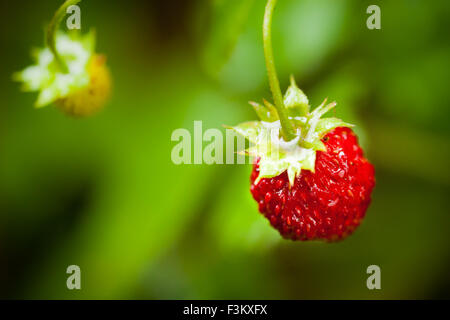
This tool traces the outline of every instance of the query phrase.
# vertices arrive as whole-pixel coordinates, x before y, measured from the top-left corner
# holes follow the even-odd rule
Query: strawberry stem
[[[46,43],[49,48],[54,56],[55,60],[63,72],[67,73],[68,71],[67,66],[61,57],[56,47],[56,33],[60,24],[66,13],[67,8],[80,2],[82,0],[66,0],[58,9],[52,19],[47,29],[46,38]]]
[[[268,0],[265,11],[263,26],[263,33],[264,51],[270,87],[271,89],[275,105],[280,121],[282,134],[285,141],[289,141],[296,138],[295,130],[290,120],[289,121],[287,110],[284,104],[279,82],[276,71],[272,47],[271,30],[273,13],[277,0]]]

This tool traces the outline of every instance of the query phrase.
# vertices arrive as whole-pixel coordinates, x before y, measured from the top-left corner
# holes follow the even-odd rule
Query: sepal
[[[323,119],[319,119],[317,123],[316,129],[315,131],[321,139],[326,133],[338,127],[354,127],[354,125],[345,122],[340,119],[336,118],[325,118]]]
[[[22,89],[25,91],[38,91],[39,93],[35,106],[37,108],[44,107],[51,103],[64,98],[76,91],[89,85],[90,79],[88,71],[88,65],[95,49],[95,32],[90,32],[83,36],[79,35],[70,36],[62,32],[58,32],[55,41],[57,50],[60,54],[61,58],[67,67],[67,72],[62,71],[49,48],[34,50],[32,53],[36,63],[20,72],[14,74],[13,79],[22,83]]]
[[[284,104],[289,111],[289,115],[292,117],[303,117],[308,115],[310,109],[309,102],[308,98],[303,92],[297,85],[293,76],[291,76],[290,81],[290,85],[287,90],[284,97]]]
[[[268,108],[267,106],[251,101],[248,103],[252,106],[260,120],[268,122],[272,122],[277,120],[277,115],[273,108]]]
[[[335,102],[327,104],[327,99],[311,112],[307,97],[297,86],[293,77],[291,77],[291,83],[284,98],[284,103],[289,112],[289,119],[296,130],[296,138],[286,142],[281,135],[281,125],[276,108],[269,102],[263,99],[264,105],[253,102],[250,102],[261,121],[246,122],[234,127],[229,127],[250,141],[253,145],[248,149],[239,153],[259,159],[259,175],[255,181],[257,184],[261,179],[275,177],[287,171],[290,185],[294,184],[295,178],[304,170],[315,171],[316,155],[318,151],[326,152],[326,147],[321,139],[330,131],[338,127],[352,127],[352,125],[334,117],[328,118],[320,118],[336,106]]]
[[[230,127],[225,127],[233,130],[244,137],[251,142],[256,144],[258,142],[258,138],[260,134],[261,126],[262,128],[261,122],[257,121],[250,121],[252,122],[248,122],[242,123],[236,126]]]

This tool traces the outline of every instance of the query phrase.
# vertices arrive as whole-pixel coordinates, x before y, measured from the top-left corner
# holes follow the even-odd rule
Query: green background
[[[339,103],[335,114],[354,124],[368,158],[375,164],[377,183],[365,221],[352,237],[335,244],[284,241],[258,212],[249,192],[250,165],[175,165],[171,162],[172,132],[179,127],[193,131],[193,120],[202,120],[204,130],[256,119],[247,101],[270,97],[263,56],[261,28],[264,9],[263,0],[82,1],[82,31],[97,29],[98,51],[107,55],[114,82],[113,95],[103,114],[79,121],[66,117],[53,107],[37,110],[32,107],[37,94],[20,92],[20,85],[11,81],[11,74],[31,64],[30,49],[44,44],[44,28],[61,1],[1,1],[0,5],[0,232],[0,298],[121,299],[375,299],[450,298],[449,169],[450,104],[448,87],[450,82],[449,1],[280,0],[274,16],[274,51],[282,88],[286,89],[291,72],[315,107],[326,97]],[[71,291],[66,288],[66,267],[73,264],[81,266],[82,289]],[[381,7],[381,30],[366,29],[366,8],[373,3]],[[366,268],[373,263],[381,267],[381,290],[366,289]]]

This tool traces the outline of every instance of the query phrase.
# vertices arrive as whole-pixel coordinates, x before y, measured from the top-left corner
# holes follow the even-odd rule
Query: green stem
[[[287,141],[293,140],[296,136],[294,128],[290,120],[289,121],[287,110],[284,104],[279,82],[276,71],[273,53],[271,32],[273,12],[276,4],[276,0],[268,0],[265,11],[263,27],[263,33],[264,51],[269,81],[275,105],[281,124],[281,131],[284,139]]]
[[[67,66],[61,57],[57,50],[56,45],[56,33],[60,24],[66,13],[67,8],[73,5],[77,4],[82,0],[66,0],[59,8],[56,12],[51,21],[48,27],[46,35],[46,41],[47,45],[53,54],[58,65],[64,72],[68,72]]]

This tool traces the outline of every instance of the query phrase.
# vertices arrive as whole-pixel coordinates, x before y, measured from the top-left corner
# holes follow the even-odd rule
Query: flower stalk
[[[287,110],[284,104],[283,97],[276,71],[272,45],[272,37],[271,32],[273,12],[277,1],[275,0],[268,0],[265,11],[263,26],[263,32],[264,52],[270,87],[273,97],[274,102],[281,124],[281,132],[285,141],[290,141],[296,138],[296,133],[292,123],[289,119]]]
[[[65,15],[67,10],[70,6],[78,4],[82,0],[66,0],[58,9],[52,19],[47,29],[46,38],[46,43],[48,47],[51,51],[54,56],[56,62],[63,73],[67,73],[68,71],[67,65],[61,57],[56,47],[56,34],[60,24]]]

